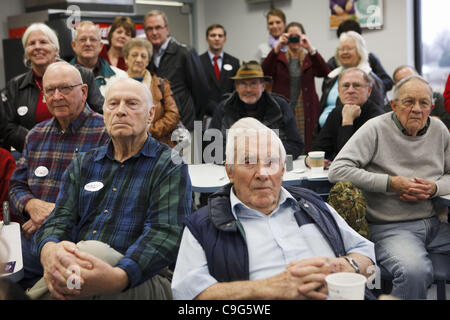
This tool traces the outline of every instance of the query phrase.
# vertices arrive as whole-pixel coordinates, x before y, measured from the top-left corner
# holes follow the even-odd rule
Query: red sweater
[[[0,147],[0,217],[3,221],[3,202],[8,200],[8,195],[9,181],[16,166],[15,164],[15,160],[9,151],[8,151]],[[11,216],[11,221],[19,222],[21,221]]]
[[[444,100],[445,110],[448,112],[446,113],[450,113],[450,73],[449,75],[446,84],[443,96],[444,96]]]
[[[103,58],[111,65],[112,65],[110,61],[107,53],[110,47],[109,45],[104,44],[102,49],[99,55],[99,57]],[[116,67],[125,71],[127,71],[127,66],[124,57],[119,57],[118,62]]]

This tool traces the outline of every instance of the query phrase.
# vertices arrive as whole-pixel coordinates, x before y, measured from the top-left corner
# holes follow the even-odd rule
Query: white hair
[[[134,86],[141,87],[143,90],[145,94],[145,104],[147,108],[147,110],[149,113],[154,106],[154,102],[152,94],[148,86],[132,78],[119,78],[108,85],[106,89],[105,95],[105,99],[103,107],[105,107],[109,93],[112,90],[116,90],[120,91],[120,85],[117,89],[117,85],[124,82],[128,82],[134,85]],[[150,127],[151,123],[147,123],[147,127]]]
[[[430,100],[432,104],[434,104],[433,93],[433,92],[432,88],[427,80],[426,80],[421,76],[417,74],[415,74],[404,78],[397,83],[394,87],[392,100],[394,100],[398,99],[398,94],[401,87],[408,82],[415,79],[421,81],[428,86],[430,93]]]
[[[339,40],[339,44],[344,41],[350,39],[354,40],[356,48],[357,51],[360,58],[360,59],[359,63],[357,67],[359,67],[365,65],[369,63],[369,56],[365,41],[363,37],[358,33],[354,31],[347,31],[349,32],[344,32],[340,35]],[[341,66],[341,63],[339,59],[339,50],[338,52],[339,45],[336,49],[335,57],[337,64]]]
[[[57,35],[55,31],[45,24],[43,23],[33,23],[27,28],[22,37],[22,44],[25,51],[24,62],[25,66],[30,67],[30,62],[28,58],[26,56],[26,44],[30,35],[31,32],[35,31],[39,31],[43,32],[53,46],[56,51],[58,52],[57,56],[59,56],[60,47]]]
[[[79,31],[84,27],[86,26],[90,27],[94,27],[97,35],[97,39],[100,40],[101,40],[101,30],[98,24],[96,24],[89,20],[82,20],[76,28],[74,32],[74,40],[77,40]]]
[[[272,147],[274,143],[279,146],[280,156],[280,161],[285,167],[286,151],[281,140],[275,132],[275,131],[266,126],[256,119],[251,117],[245,117],[235,122],[230,128],[227,133],[226,146],[226,163],[230,170],[235,162],[235,153],[244,151],[237,149],[241,146],[245,147],[246,140],[248,142],[250,147],[258,147],[258,138],[267,137],[268,141],[270,140]]]

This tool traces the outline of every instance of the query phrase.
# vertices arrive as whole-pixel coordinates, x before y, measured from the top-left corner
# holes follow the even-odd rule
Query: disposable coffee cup
[[[324,169],[324,162],[325,152],[323,151],[314,151],[308,153],[311,172],[314,174],[318,174],[323,173]]]
[[[328,289],[328,300],[364,300],[365,287],[368,280],[363,275],[355,273],[339,272],[341,273],[337,273],[331,274],[325,277],[327,283]]]

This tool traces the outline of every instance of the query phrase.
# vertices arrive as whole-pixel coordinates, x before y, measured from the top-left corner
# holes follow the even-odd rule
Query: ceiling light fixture
[[[173,1],[167,1],[149,0],[136,0],[135,3],[138,4],[154,5],[169,6],[176,6],[180,7],[184,5],[184,3],[183,2]]]

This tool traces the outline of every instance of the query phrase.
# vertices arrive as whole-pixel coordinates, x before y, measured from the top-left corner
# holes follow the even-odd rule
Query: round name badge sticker
[[[23,116],[27,114],[28,112],[28,107],[26,106],[20,106],[17,110],[17,112],[19,116]]]
[[[85,185],[84,189],[87,191],[94,192],[101,190],[104,186],[105,185],[101,182],[97,181],[93,182],[91,182]]]
[[[35,175],[38,177],[44,177],[48,175],[49,171],[45,166],[39,166],[35,171]]]
[[[222,67],[227,71],[231,71],[233,68],[230,64],[226,64]]]

